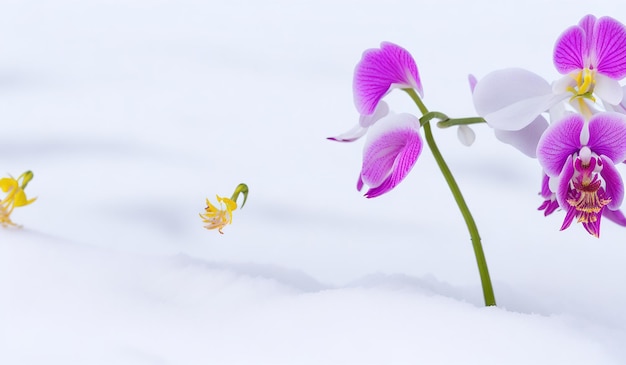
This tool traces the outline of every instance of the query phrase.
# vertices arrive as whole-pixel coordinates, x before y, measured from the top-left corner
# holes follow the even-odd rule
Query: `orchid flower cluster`
[[[430,122],[436,119],[438,127],[458,126],[459,137],[464,144],[471,145],[475,137],[468,124],[486,123],[493,128],[497,139],[513,146],[529,157],[537,159],[543,170],[541,195],[544,201],[539,208],[547,216],[558,210],[566,211],[561,230],[568,228],[575,219],[593,236],[599,237],[601,217],[626,227],[626,218],[620,209],[624,196],[624,185],[616,166],[626,159],[626,99],[622,97],[626,90],[618,82],[626,76],[626,27],[611,17],[598,18],[588,14],[577,24],[565,30],[557,40],[554,49],[554,65],[562,77],[551,83],[534,73],[518,68],[494,71],[478,81],[472,74],[469,79],[474,104],[478,117],[453,119],[440,112],[430,112],[423,103],[423,90],[416,62],[407,50],[393,43],[383,42],[379,48],[366,50],[355,68],[353,83],[354,102],[360,115],[358,124],[347,132],[328,139],[340,142],[352,142],[367,135],[363,151],[363,160],[356,186],[360,192],[367,185],[366,197],[373,198],[389,192],[408,175],[421,153],[424,144],[420,133],[423,127],[424,137],[461,211],[471,237],[480,275],[486,306],[496,304],[477,228],[462,195],[433,138]],[[406,113],[395,114],[382,99],[394,89],[404,90],[412,99],[421,113],[420,117]]]
[[[33,179],[34,175],[30,170],[23,173],[16,179],[11,176],[2,178],[0,180],[0,189],[7,195],[0,202],[0,223],[3,227],[14,226],[19,226],[12,221],[10,217],[13,211],[17,207],[22,207],[30,204],[34,202],[37,198],[28,199],[24,190],[30,181]]]
[[[544,172],[541,193],[544,201],[539,208],[547,216],[561,208],[566,213],[560,230],[568,228],[575,219],[593,236],[599,237],[601,217],[605,217],[622,226],[626,226],[626,219],[620,209],[624,196],[624,185],[616,165],[626,160],[626,101],[623,97],[625,87],[620,86],[619,81],[626,77],[626,27],[613,18],[587,15],[577,24],[566,29],[557,40],[554,48],[553,61],[557,71],[564,76],[550,84],[535,73],[518,68],[499,70],[489,74],[473,85],[473,100],[477,112],[495,131],[497,139],[514,146],[529,157],[537,158]]]

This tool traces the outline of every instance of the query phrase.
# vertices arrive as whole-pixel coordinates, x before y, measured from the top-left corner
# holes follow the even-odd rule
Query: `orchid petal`
[[[594,28],[597,20],[595,16],[591,14],[588,14],[581,19],[578,24],[583,30],[585,35],[585,45],[587,50],[591,50],[593,47],[593,43],[595,36],[595,32]]]
[[[540,139],[537,148],[537,157],[547,174],[551,176],[556,176],[560,174],[567,159],[581,148],[580,137],[584,124],[582,117],[577,114],[572,114],[549,126]]]
[[[611,197],[611,202],[607,206],[609,209],[614,210],[619,208],[623,202],[624,194],[624,185],[620,174],[617,170],[612,161],[608,157],[601,155],[603,166],[600,174],[606,183],[605,190],[608,196]]]
[[[349,130],[337,136],[333,137],[326,138],[333,141],[342,142],[353,142],[357,140],[366,134],[367,128],[362,127],[359,123]]]
[[[620,80],[626,76],[626,29],[623,24],[610,17],[602,17],[597,22],[595,26],[593,49],[598,73],[604,74],[613,79]]]
[[[542,116],[538,116],[531,124],[517,131],[508,131],[496,129],[495,131],[495,135],[497,139],[504,143],[510,144],[529,157],[534,158],[537,156],[536,152],[538,143],[543,133],[548,127],[548,121]]]
[[[578,26],[572,26],[564,31],[558,39],[554,48],[553,57],[554,65],[561,74],[566,74],[575,70],[582,70],[585,66],[585,57],[588,53],[588,46],[585,37],[585,33],[582,27]]]
[[[389,114],[390,110],[388,105],[385,101],[380,101],[374,113],[370,115],[361,115],[359,119],[359,124],[358,124],[346,132],[334,137],[329,137],[326,139],[339,142],[353,142],[359,139],[366,134],[368,128],[382,118]]]
[[[626,114],[626,98],[622,98],[622,100],[617,104],[613,104],[605,103],[606,110],[610,112],[615,112],[623,114]],[[621,88],[622,90],[622,94],[626,94],[626,86],[622,86]]]
[[[558,202],[560,207],[569,211],[571,207],[567,201],[570,183],[571,180],[574,174],[574,170],[573,159],[571,155],[569,155],[562,166],[562,170],[558,176],[558,186],[556,190],[556,198]]]
[[[369,115],[361,115],[359,119],[359,123],[362,127],[367,128],[369,127],[390,113],[390,109],[387,103],[381,100],[378,104],[373,114]]]
[[[623,213],[619,210],[616,210],[604,209],[602,215],[613,222],[617,224],[622,226],[626,226],[626,218]]]
[[[541,192],[541,196],[545,199],[547,199],[551,197],[553,193],[553,192],[550,188],[550,178],[547,174],[543,173],[542,182]]]
[[[353,85],[354,101],[358,112],[363,115],[369,115],[374,112],[379,101],[394,88],[414,88],[422,95],[422,87],[416,63],[408,51],[392,43],[382,42],[380,49],[369,49],[364,52],[360,61],[355,68]]]
[[[367,184],[370,188],[365,197],[372,198],[384,194],[399,184],[408,174],[420,155],[423,144],[418,131],[420,126],[418,118],[409,114],[397,114],[385,118],[370,131],[368,138],[364,147],[363,162],[360,178],[357,187]]]
[[[462,144],[469,147],[470,146],[474,143],[476,136],[474,132],[469,126],[465,125],[460,125],[457,130],[457,136]]]
[[[605,113],[607,112],[594,115],[589,122],[589,142],[587,144],[592,151],[599,155],[605,155],[615,163],[623,162],[626,158],[626,116],[618,113]]]
[[[555,104],[567,97],[566,95],[554,95],[551,86],[542,78],[538,75],[526,70],[515,68],[494,71],[487,75],[477,83],[473,93],[473,100],[477,113],[485,119],[489,125],[496,129],[509,130],[519,130],[525,127],[535,120],[539,114],[546,111]]]
[[[621,86],[618,81],[602,74],[598,73],[595,78],[595,82],[594,93],[602,100],[610,104],[615,105],[619,105],[623,98],[623,91]]]
[[[477,83],[478,83],[477,79],[476,78],[473,74],[469,74],[468,76],[468,80],[471,92],[473,93]]]

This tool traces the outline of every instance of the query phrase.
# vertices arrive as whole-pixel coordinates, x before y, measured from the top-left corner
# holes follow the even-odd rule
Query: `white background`
[[[589,236],[579,223],[560,233],[563,211],[546,218],[538,211],[541,170],[537,162],[496,140],[488,126],[476,126],[477,140],[471,148],[460,145],[455,130],[435,130],[435,136],[478,222],[499,308],[485,308],[468,232],[427,147],[408,178],[391,193],[369,201],[354,189],[361,163],[362,141],[344,145],[325,140],[350,128],[358,121],[351,94],[352,72],[363,51],[387,40],[409,49],[418,63],[428,108],[456,117],[474,116],[467,80],[469,72],[480,78],[496,68],[524,67],[552,81],[559,76],[552,64],[552,48],[559,34],[586,14],[609,15],[626,23],[626,6],[618,1],[286,1],[0,1],[0,174],[17,176],[29,168],[36,175],[25,192],[38,200],[30,206],[16,209],[12,217],[23,229],[0,229],[0,364],[620,364],[626,362],[625,228],[603,221],[600,240]],[[250,185],[249,200],[222,234],[205,230],[199,217],[206,197],[229,196],[240,181]],[[406,95],[397,91],[385,98],[395,112],[417,112]]]

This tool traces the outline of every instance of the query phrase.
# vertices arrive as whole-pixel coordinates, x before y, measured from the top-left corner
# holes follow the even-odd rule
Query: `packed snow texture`
[[[458,117],[475,116],[467,81],[469,72],[480,78],[496,68],[524,67],[552,81],[559,76],[552,64],[552,47],[559,34],[586,14],[610,15],[626,23],[626,5],[616,1],[328,1],[190,1],[104,0],[8,1],[0,6],[0,173],[16,176],[30,168],[36,175],[25,191],[39,200],[29,206],[16,209],[12,217],[23,229],[0,229],[0,364],[626,364],[625,229],[605,220],[599,240],[589,236],[579,224],[560,233],[563,211],[546,218],[538,211],[541,170],[537,162],[498,142],[487,125],[474,126],[477,140],[469,149],[458,141],[455,129],[433,131],[479,225],[499,307],[483,308],[480,284],[469,237],[461,216],[427,148],[408,178],[389,195],[367,200],[355,189],[363,143],[341,144],[324,139],[348,130],[357,120],[351,89],[353,68],[364,50],[389,40],[410,50],[418,64],[428,107]],[[241,181],[250,187],[249,199],[222,234],[205,230],[199,217],[206,197],[228,196]],[[405,94],[396,91],[385,99],[396,112],[417,112]]]

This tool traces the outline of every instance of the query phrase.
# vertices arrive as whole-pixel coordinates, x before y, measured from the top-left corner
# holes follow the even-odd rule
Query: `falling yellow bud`
[[[237,199],[240,193],[244,195],[244,199],[241,206],[242,208],[247,199],[248,192],[248,188],[246,184],[239,184],[235,190],[231,198],[222,197],[216,195],[217,204],[219,205],[219,208],[211,203],[207,197],[205,212],[199,214],[205,224],[205,228],[210,230],[214,229],[218,229],[219,233],[223,234],[222,229],[227,225],[232,223],[232,212],[237,209]]]
[[[10,176],[6,177],[0,179],[0,189],[7,194],[4,199],[0,203],[0,224],[5,227],[10,226],[16,226],[16,224],[11,221],[10,217],[15,207],[20,207],[28,205],[35,201],[36,198],[29,199],[27,198],[24,190],[28,183],[33,179],[34,175],[31,171],[26,171],[16,179]]]

